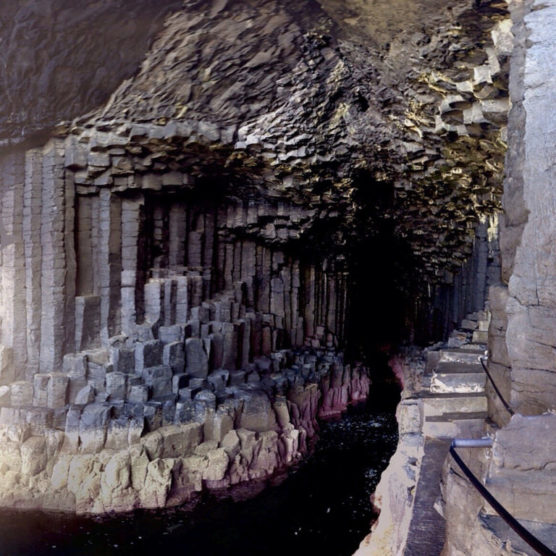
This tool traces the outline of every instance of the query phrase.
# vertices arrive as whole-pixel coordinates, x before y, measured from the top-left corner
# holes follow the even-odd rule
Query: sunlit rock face
[[[506,84],[507,26],[503,4],[463,2],[453,7],[420,3],[375,4],[189,1],[179,6],[169,2],[163,27],[154,3],[134,3],[129,25],[120,30],[121,13],[94,4],[85,9],[30,3],[5,17],[17,19],[32,48],[56,63],[23,92],[22,81],[33,66],[24,55],[7,78],[12,101],[6,110],[2,132],[12,145],[1,157],[0,426],[6,448],[0,455],[4,481],[1,504],[99,513],[182,503],[204,488],[220,488],[269,476],[305,455],[318,417],[337,414],[369,392],[368,369],[341,356],[348,340],[367,344],[392,340],[395,326],[408,334],[435,309],[423,336],[445,333],[466,313],[483,307],[489,260],[487,222],[498,206],[507,101]],[[76,18],[75,33],[49,35],[50,20],[61,23]],[[101,33],[77,32],[86,21]],[[3,27],[4,42],[14,28]],[[13,147],[23,139],[34,143]]]

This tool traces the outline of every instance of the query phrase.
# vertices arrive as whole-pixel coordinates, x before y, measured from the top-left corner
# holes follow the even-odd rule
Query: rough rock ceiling
[[[102,1],[98,0],[8,0],[0,4],[0,125],[0,141],[17,142],[35,133],[47,130],[60,120],[78,116],[104,103],[123,78],[131,76],[169,11],[180,6],[180,0],[139,0],[132,2],[121,0]]]
[[[135,76],[124,81],[97,113],[58,127],[58,135],[73,134],[79,146],[99,153],[124,148],[130,173],[139,174],[148,166],[162,172],[174,169],[190,173],[192,188],[224,183],[228,194],[254,194],[301,203],[314,215],[313,224],[301,236],[343,249],[352,236],[360,236],[387,222],[397,239],[407,242],[419,269],[434,280],[450,278],[446,271],[456,271],[469,252],[473,229],[479,217],[497,210],[504,153],[504,126],[508,108],[507,91],[508,22],[505,3],[498,0],[480,3],[469,0],[452,5],[444,2],[306,0],[295,4],[273,0],[211,1],[189,0],[169,18]],[[113,177],[90,161],[74,163],[82,184],[99,184]],[[95,45],[91,43],[76,49],[79,54],[64,60],[70,74]],[[101,22],[113,22],[114,15],[98,13],[98,28],[107,29]],[[113,62],[104,58],[100,65],[105,71]],[[37,26],[31,9],[30,29]],[[137,14],[146,15],[148,6],[143,6]],[[123,51],[125,45],[116,43],[116,50]],[[112,145],[106,136],[118,137]]]
[[[226,177],[236,188],[250,185],[270,196],[287,197],[312,207],[322,220],[339,213],[346,217],[334,236],[341,247],[349,237],[352,219],[377,183],[388,183],[396,189],[387,208],[382,201],[375,212],[382,219],[394,219],[396,235],[406,238],[427,274],[444,276],[444,270],[456,270],[466,255],[472,231],[479,215],[493,212],[498,206],[504,150],[503,129],[507,111],[506,59],[508,52],[505,4],[496,1],[478,7],[467,1],[452,7],[443,2],[324,2],[306,2],[295,7],[273,1],[249,2],[187,2],[184,10],[173,15],[136,76],[119,87],[109,103],[87,125],[109,126],[132,121],[165,125],[163,134],[183,137],[177,143],[139,139],[143,150],[163,151],[195,176]],[[499,43],[493,44],[491,30],[498,29]],[[167,131],[177,121],[184,127]]]

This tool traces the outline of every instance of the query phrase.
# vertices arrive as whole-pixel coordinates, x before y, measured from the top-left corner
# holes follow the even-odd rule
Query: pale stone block
[[[47,457],[46,442],[44,437],[32,436],[23,443],[21,447],[21,470],[23,475],[28,476],[33,476],[43,471],[47,463]]]
[[[171,367],[173,373],[182,373],[185,368],[185,354],[184,343],[181,341],[175,341],[164,346],[163,353],[163,364]]]
[[[53,409],[62,408],[67,404],[67,398],[69,379],[64,373],[51,373],[47,389],[47,403],[48,407]]]
[[[39,407],[47,407],[47,392],[48,384],[50,379],[50,375],[46,374],[35,374],[33,378],[33,390],[34,394],[33,399],[33,405]]]
[[[122,400],[125,398],[127,390],[127,375],[117,372],[107,373],[106,380],[106,392],[110,400]]]
[[[24,381],[20,381],[12,384],[11,387],[11,405],[14,407],[19,407],[28,406],[32,405],[33,399],[33,386],[31,383]]]
[[[91,404],[84,407],[79,422],[79,437],[82,452],[94,454],[100,452],[104,447],[106,436],[106,431],[110,415],[110,407],[102,404]]]

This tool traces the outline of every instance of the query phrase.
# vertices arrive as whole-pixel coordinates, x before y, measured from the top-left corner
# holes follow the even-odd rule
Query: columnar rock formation
[[[545,117],[545,107],[553,101],[552,86],[555,78],[544,63],[554,50],[554,43],[544,23],[544,17],[551,22],[553,17],[552,3],[543,8],[533,1],[532,6],[516,4],[513,9],[517,40],[513,60],[511,95],[513,104],[510,131],[514,147],[507,155],[507,175],[504,186],[504,216],[501,234],[503,285],[492,293],[495,324],[491,330],[491,344],[493,352],[493,369],[513,405],[523,414],[536,414],[553,407],[556,396],[556,369],[553,356],[552,338],[555,320],[553,298],[554,281],[552,247],[553,219],[549,209],[553,195],[553,169],[550,155],[552,122]],[[530,35],[536,46],[523,43]],[[493,410],[498,421],[502,420],[501,414]]]
[[[3,344],[6,358],[13,357],[13,365],[4,367],[10,379],[23,379],[62,369],[64,354],[113,344],[119,333],[149,341],[153,334],[178,341],[185,332],[174,327],[190,322],[187,335],[223,337],[206,345],[208,352],[221,350],[213,356],[216,368],[240,369],[255,357],[293,346],[300,347],[310,338],[331,348],[342,339],[346,305],[346,275],[332,263],[316,264],[285,251],[279,246],[298,238],[315,214],[313,210],[279,201],[223,197],[218,190],[196,191],[187,174],[169,169],[160,156],[128,154],[138,147],[117,134],[94,135],[90,140],[97,148],[91,152],[73,141],[52,140],[43,148],[10,155],[3,160],[5,231],[11,241],[4,254],[2,269]],[[240,325],[207,330],[207,322],[231,323],[240,320]],[[234,346],[243,342],[240,352]]]
[[[4,470],[2,504],[51,507],[91,513],[181,503],[204,486],[219,488],[266,476],[299,459],[314,435],[317,415],[338,414],[351,401],[365,399],[370,384],[366,368],[347,366],[333,351],[343,336],[346,305],[346,274],[329,263],[308,263],[279,245],[299,236],[312,212],[279,200],[256,202],[223,196],[216,190],[196,191],[185,173],[171,169],[177,158],[136,152],[140,145],[119,134],[98,132],[83,141],[53,139],[43,148],[7,155],[3,161],[3,218],[6,243],[2,261],[2,375],[0,421],[5,449],[0,457]],[[161,129],[140,127],[142,141]]]
[[[0,503],[98,512],[182,503],[202,488],[219,488],[266,476],[300,458],[315,430],[315,417],[339,413],[349,402],[365,398],[370,383],[365,367],[345,363],[339,351],[357,328],[367,335],[382,290],[361,299],[368,277],[381,272],[384,261],[368,251],[378,243],[401,247],[404,253],[386,293],[410,300],[398,315],[410,331],[426,323],[426,336],[448,332],[465,313],[482,307],[489,263],[496,257],[487,237],[499,199],[507,106],[506,77],[509,33],[504,3],[394,2],[386,8],[323,0],[292,5],[274,0],[240,1],[133,2],[137,15],[121,30],[119,20],[129,1],[110,11],[95,3],[83,11],[43,1],[0,7],[1,20],[16,21],[6,53],[5,81],[10,94],[0,117],[4,149],[0,159],[1,228],[0,301],[0,432],[7,448],[0,453],[3,482]],[[31,51],[45,52],[52,63],[40,64],[42,77],[26,88],[21,85],[40,59],[12,49],[21,31],[32,38]],[[90,33],[82,24],[93,16],[102,33]],[[46,21],[66,29],[52,40]]]
[[[517,413],[511,417],[491,387],[486,388],[489,395],[489,416],[497,426],[491,429],[494,440],[492,452],[484,457],[466,455],[484,477],[487,488],[534,534],[554,549],[555,450],[553,436],[556,404],[554,348],[555,313],[554,308],[554,256],[553,252],[554,218],[552,209],[554,196],[554,149],[552,105],[554,100],[554,68],[545,62],[553,57],[556,50],[552,27],[556,17],[556,5],[553,1],[541,2],[511,3],[515,44],[512,56],[510,88],[512,105],[509,123],[509,148],[507,156],[500,238],[502,270],[501,284],[490,289],[491,325],[489,331],[489,368],[502,394]],[[492,510],[453,473],[448,470],[446,475],[447,541],[445,550],[447,554],[466,552],[488,533],[496,538],[500,528]],[[469,526],[457,526],[452,518],[463,513],[469,516]],[[509,545],[499,547],[500,553],[515,553]],[[533,554],[527,545],[519,549]]]

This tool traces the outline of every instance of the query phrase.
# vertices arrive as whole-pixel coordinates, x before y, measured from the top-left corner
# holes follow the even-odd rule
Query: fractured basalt
[[[3,449],[0,459],[2,474],[0,504],[14,507],[54,509],[82,513],[100,513],[182,504],[204,489],[222,489],[242,483],[267,478],[296,462],[306,454],[318,429],[317,418],[338,414],[350,403],[365,399],[370,382],[365,368],[345,366],[340,358],[329,350],[307,350],[303,352],[278,352],[271,358],[263,358],[233,386],[227,386],[226,371],[212,371],[220,380],[221,388],[210,389],[210,382],[196,384],[197,379],[184,374],[190,383],[172,394],[171,383],[163,395],[145,385],[145,399],[137,400],[130,395],[143,379],[133,371],[126,376],[135,383],[129,391],[112,392],[106,401],[93,401],[87,396],[57,408],[31,405],[32,398],[24,399],[17,383],[11,386],[11,404],[0,408],[0,432]],[[118,373],[104,371],[107,380]],[[91,393],[95,387],[86,386]]]
[[[488,2],[441,9],[424,28],[413,21],[407,41],[398,27],[389,46],[350,39],[335,2],[186,2],[167,19],[145,54],[139,70],[123,81],[157,23],[137,41],[124,32],[117,47],[134,42],[114,72],[112,96],[84,116],[91,101],[71,89],[75,102],[33,120],[29,134],[18,125],[24,109],[4,131],[12,146],[40,128],[49,137],[1,153],[0,426],[7,449],[0,457],[3,473],[1,504],[92,512],[179,504],[203,488],[220,488],[265,477],[299,459],[315,433],[317,417],[338,414],[349,402],[365,398],[370,383],[366,368],[344,362],[338,350],[346,344],[352,243],[392,221],[392,234],[408,246],[414,261],[416,299],[443,305],[446,331],[465,313],[483,307],[488,259],[492,259],[486,223],[497,208],[507,108],[506,59],[508,34],[504,3]],[[82,60],[68,47],[62,55],[70,74]],[[84,35],[81,56],[101,39]],[[27,25],[35,30],[40,11],[30,9]],[[44,79],[47,99],[53,76]]]

